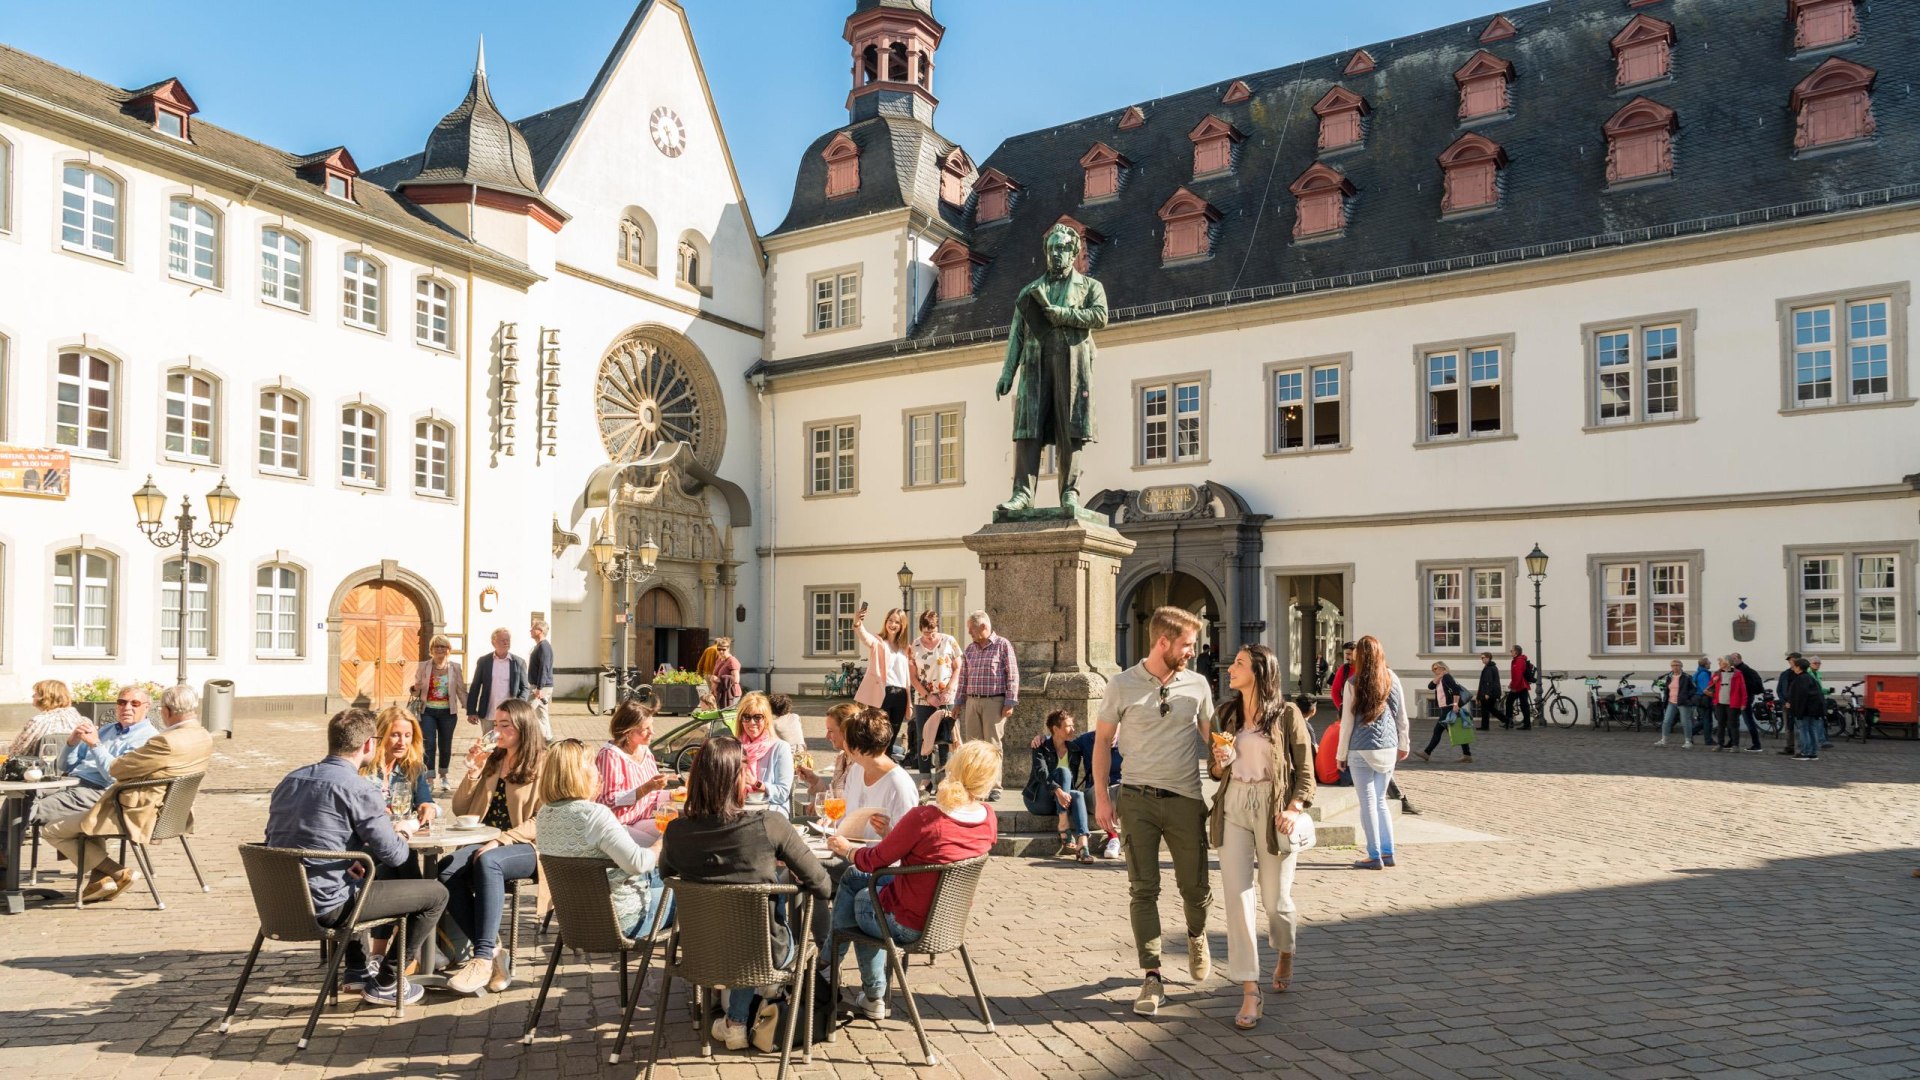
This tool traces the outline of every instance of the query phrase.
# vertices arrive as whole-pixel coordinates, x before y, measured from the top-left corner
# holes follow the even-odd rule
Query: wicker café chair
[[[540,855],[541,872],[550,887],[553,903],[551,911],[557,918],[560,928],[552,943],[550,957],[521,1042],[527,1045],[534,1043],[538,1022],[565,951],[618,954],[619,1000],[624,1015],[617,1040],[607,1064],[618,1064],[656,947],[666,946],[672,930],[658,927],[649,935],[636,939],[625,936],[615,918],[607,872],[616,866],[610,859]],[[628,956],[638,950],[641,960],[637,977],[628,982]],[[670,890],[663,894],[657,910],[663,915],[671,914],[673,898]]]
[[[261,844],[244,844],[239,849],[260,921],[260,928],[217,1031],[226,1034],[265,940],[321,943],[326,973],[296,1048],[304,1050],[312,1036],[320,1011],[329,997],[338,1000],[338,975],[347,940],[361,931],[388,925],[396,926],[391,948],[395,956],[406,956],[404,916],[364,920],[359,916],[367,894],[366,889],[355,889],[347,911],[333,928],[319,924],[306,874],[307,860],[358,862],[364,868],[366,881],[373,878],[376,867],[372,856],[359,852],[274,848]],[[404,1019],[407,982],[404,963],[398,967],[399,984],[395,1004],[395,1019]]]
[[[912,955],[932,956],[958,951],[975,996],[979,1013],[988,1033],[995,1031],[987,1000],[980,989],[965,941],[974,899],[989,857],[985,855],[948,864],[929,864],[880,870],[868,883],[875,910],[879,910],[878,892],[883,877],[928,873],[939,874],[922,937],[909,945],[899,945],[888,935],[874,938],[857,930],[834,928],[829,948],[832,956],[840,939],[882,947],[885,951],[894,984],[905,997],[908,1012],[928,1066],[939,1064],[928,1042],[922,1020],[906,975],[906,961]],[[833,1002],[839,1002],[840,965],[833,963],[830,983]],[[827,1042],[835,1040],[835,1027],[828,1028]]]
[[[149,847],[166,840],[178,839],[203,893],[211,891],[199,869],[186,839],[192,820],[192,809],[205,772],[178,777],[118,783],[102,796],[103,802],[111,798],[114,815],[119,821],[119,832],[96,835],[90,838],[97,841],[120,840],[121,862],[125,860],[127,847],[131,847],[157,909],[163,910],[167,907],[158,894]],[[126,796],[133,791],[165,788],[154,829],[146,845],[132,841],[125,823]],[[84,907],[84,872],[76,865],[75,884],[75,906]]]
[[[656,1014],[655,1032],[645,1076],[649,1080],[665,1042],[667,1000],[673,978],[683,979],[694,988],[696,1025],[703,1059],[712,1055],[706,1004],[709,987],[744,989],[763,986],[790,986],[789,1001],[779,1039],[781,1055],[777,1078],[785,1079],[791,1055],[796,1017],[811,1017],[812,980],[810,976],[817,950],[808,931],[814,898],[794,884],[706,884],[667,877],[666,884],[676,898],[675,923],[671,930]],[[796,945],[792,963],[782,968],[772,951],[772,898],[799,897],[788,921]],[[803,1025],[803,1061],[811,1063],[812,1023]]]

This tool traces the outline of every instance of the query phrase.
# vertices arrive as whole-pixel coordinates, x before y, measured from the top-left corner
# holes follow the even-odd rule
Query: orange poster
[[[0,446],[0,495],[63,499],[68,496],[71,473],[69,452],[64,451]]]

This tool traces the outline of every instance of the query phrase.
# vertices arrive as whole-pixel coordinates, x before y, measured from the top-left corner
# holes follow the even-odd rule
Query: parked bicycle
[[[1541,719],[1543,723],[1550,721],[1555,727],[1570,727],[1577,722],[1578,710],[1575,701],[1557,688],[1557,680],[1570,677],[1563,670],[1540,673],[1546,684],[1542,696]]]
[[[604,665],[600,673],[602,678],[612,677],[614,681],[616,705],[633,699],[644,704],[652,701],[653,693],[651,687],[642,681],[646,674],[640,668],[630,667],[618,671],[610,665]],[[588,711],[592,715],[601,715],[602,709],[597,680],[594,689],[589,695],[587,702]]]
[[[1879,710],[1863,706],[1858,690],[1865,682],[1859,681],[1829,693],[1825,723],[1829,737],[1842,737],[1864,741],[1872,727],[1879,722]]]
[[[1589,703],[1591,723],[1594,727],[1606,730],[1617,724],[1638,731],[1650,719],[1640,700],[1638,687],[1629,681],[1633,673],[1623,674],[1611,693],[1601,692],[1602,679],[1598,676],[1590,676],[1583,680],[1589,689]],[[1659,718],[1650,718],[1657,725]]]
[[[1787,723],[1784,710],[1772,689],[1763,689],[1759,696],[1751,703],[1752,714],[1759,729],[1764,736],[1775,737],[1783,735]]]
[[[831,697],[850,697],[856,692],[865,673],[865,666],[849,660],[842,662],[838,673],[830,673],[825,677],[824,686],[827,695]]]

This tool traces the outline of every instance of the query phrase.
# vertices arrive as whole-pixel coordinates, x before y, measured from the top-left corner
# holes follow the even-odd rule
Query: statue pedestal
[[[1135,543],[1104,524],[1084,519],[1053,519],[993,523],[964,538],[965,545],[979,556],[985,576],[985,609],[992,618],[995,631],[1012,642],[1020,667],[1022,686],[1019,704],[1006,729],[1003,746],[1007,786],[1012,789],[1024,783],[1028,743],[1043,727],[1046,713],[1064,707],[1077,717],[1079,730],[1090,729],[1108,677],[1115,673],[1116,586],[1121,560],[1134,551]]]

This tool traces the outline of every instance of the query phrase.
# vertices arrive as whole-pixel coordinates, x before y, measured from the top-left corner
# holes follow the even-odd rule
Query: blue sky
[[[336,0],[327,4],[264,4],[257,0],[195,0],[173,5],[90,0],[86,20],[75,20],[72,0],[4,0],[0,41],[127,88],[178,75],[201,104],[203,119],[290,151],[305,152],[345,143],[364,169],[418,151],[434,122],[463,97],[478,35],[487,35],[490,83],[502,109],[515,119],[580,97],[634,7],[633,0],[415,2]],[[1011,135],[1240,75],[1494,13],[1491,0],[1355,0],[1324,6],[1297,0],[1097,0],[936,0],[935,13],[948,26],[935,71],[939,128],[980,160]],[[850,59],[839,32],[853,0],[684,0],[758,228],[771,230],[785,216],[799,155],[816,135],[843,122]]]

